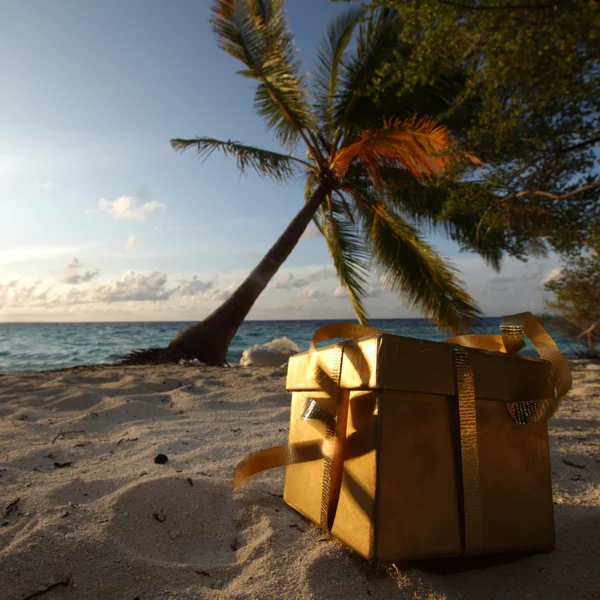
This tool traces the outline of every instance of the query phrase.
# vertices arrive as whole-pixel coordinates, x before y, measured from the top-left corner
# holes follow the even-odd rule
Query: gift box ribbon
[[[525,336],[530,339],[541,358],[551,363],[555,390],[554,397],[540,401],[522,401],[507,403],[507,409],[518,425],[552,418],[571,386],[572,380],[568,363],[553,339],[532,313],[525,312],[503,318],[501,322],[501,335],[475,334],[457,336],[444,341],[455,345],[453,354],[456,375],[459,412],[464,523],[464,554],[477,554],[482,544],[481,500],[476,415],[476,395],[473,375],[466,347],[514,354],[525,346]],[[234,489],[247,478],[268,469],[322,459],[324,463],[320,522],[329,532],[333,527],[341,490],[345,459],[363,454],[373,449],[362,444],[359,435],[346,436],[349,404],[349,393],[344,393],[340,385],[345,341],[337,345],[335,358],[324,365],[316,348],[316,343],[337,338],[354,338],[384,334],[381,330],[349,323],[335,323],[320,328],[313,336],[308,353],[314,380],[328,396],[327,400],[310,399],[301,416],[307,421],[325,428],[324,436],[318,440],[279,446],[258,451],[247,456],[237,465],[234,474]]]

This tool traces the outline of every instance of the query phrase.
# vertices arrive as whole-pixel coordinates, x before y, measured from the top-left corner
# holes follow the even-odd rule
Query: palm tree
[[[262,291],[285,261],[312,219],[325,239],[341,284],[345,287],[359,322],[368,322],[363,301],[373,263],[385,276],[386,285],[438,324],[456,332],[480,314],[475,302],[462,288],[456,272],[420,234],[416,224],[441,225],[454,239],[475,245],[474,222],[467,218],[453,222],[440,220],[444,196],[434,181],[459,159],[475,162],[474,158],[454,152],[448,128],[425,116],[428,108],[438,111],[448,104],[447,92],[453,80],[440,78],[437,88],[403,99],[383,121],[381,111],[362,94],[386,54],[398,46],[394,12],[389,9],[371,13],[353,6],[332,21],[318,53],[318,64],[309,93],[309,79],[301,71],[292,35],[284,15],[284,0],[214,0],[211,21],[221,48],[243,64],[240,74],[256,81],[255,109],[285,149],[281,154],[229,140],[223,141],[210,138],[172,139],[172,147],[179,151],[193,149],[204,159],[216,150],[234,157],[242,174],[250,170],[282,182],[301,174],[306,178],[305,203],[288,227],[238,289],[208,317],[178,334],[166,349],[132,353],[129,362],[151,359],[170,360],[195,357],[209,365],[224,365],[229,344]],[[481,247],[480,251],[495,265],[499,259],[498,252]]]

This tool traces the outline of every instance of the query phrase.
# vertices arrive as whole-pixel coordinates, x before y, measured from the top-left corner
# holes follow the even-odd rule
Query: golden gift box
[[[292,392],[289,445],[263,450],[246,457],[235,471],[234,486],[256,472],[286,464],[284,501],[366,558],[387,561],[532,550],[550,550],[554,544],[553,509],[547,423],[572,383],[567,363],[546,331],[529,312],[503,319],[502,336],[468,335],[441,342],[407,338],[349,324],[334,324],[320,329],[313,340],[348,337],[353,339],[293,356],[288,362],[287,389]],[[530,337],[543,359],[514,355],[524,344],[524,335]]]

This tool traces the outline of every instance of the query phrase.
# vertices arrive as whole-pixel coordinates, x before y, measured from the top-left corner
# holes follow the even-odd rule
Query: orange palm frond
[[[344,175],[354,160],[359,160],[374,180],[380,179],[380,169],[385,166],[405,169],[416,178],[429,178],[442,174],[452,159],[452,144],[449,129],[428,117],[419,119],[415,118],[402,121],[395,120],[385,121],[382,129],[363,131],[358,141],[339,150],[333,160],[332,167],[340,176]],[[478,160],[471,156],[466,158],[472,163]]]

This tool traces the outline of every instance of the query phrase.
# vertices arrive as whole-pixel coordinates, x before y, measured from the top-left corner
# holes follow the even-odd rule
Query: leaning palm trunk
[[[208,365],[225,365],[228,348],[237,331],[259,296],[295,247],[326,195],[325,185],[321,184],[260,262],[231,296],[218,308],[202,321],[189,327],[177,335],[169,344],[169,349],[173,349],[190,358],[196,358]]]

